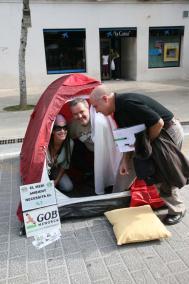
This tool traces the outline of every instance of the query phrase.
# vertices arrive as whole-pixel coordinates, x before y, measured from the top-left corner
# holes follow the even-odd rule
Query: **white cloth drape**
[[[115,125],[113,120],[110,116],[106,117],[100,113],[96,113],[95,109],[91,105],[90,110],[91,123],[92,131],[92,139],[94,143],[94,160],[95,182],[95,190],[96,194],[104,194],[104,188],[108,186],[115,185],[117,173],[122,155],[117,148],[114,142],[112,132],[112,126],[114,129]]]

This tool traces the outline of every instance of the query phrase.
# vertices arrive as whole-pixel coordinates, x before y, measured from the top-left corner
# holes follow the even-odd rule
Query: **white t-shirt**
[[[108,63],[109,59],[109,55],[102,55],[102,65],[108,65],[109,61]]]

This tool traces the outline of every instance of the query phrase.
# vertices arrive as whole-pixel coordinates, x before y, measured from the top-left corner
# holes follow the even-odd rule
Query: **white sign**
[[[51,206],[26,212],[23,213],[26,232],[27,237],[35,236],[37,235],[41,235],[42,233],[49,232],[53,230],[60,229],[61,225],[59,215],[58,208],[56,205],[52,206]]]
[[[20,186],[20,192],[22,204],[22,210],[25,211],[39,208],[56,204],[56,198],[54,186],[54,182],[52,181],[48,181],[45,183],[37,183],[26,185]]]
[[[40,249],[58,240],[59,238],[60,240],[61,234],[59,230],[51,230],[53,231],[42,233],[44,234],[34,236],[34,241],[31,243],[38,249]]]
[[[128,152],[133,151],[135,150],[134,146],[135,140],[135,134],[145,130],[146,128],[144,124],[141,124],[131,127],[117,129],[113,131],[114,140],[120,152]]]

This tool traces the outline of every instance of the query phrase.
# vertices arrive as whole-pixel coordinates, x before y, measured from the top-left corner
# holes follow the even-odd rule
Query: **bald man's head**
[[[109,96],[108,95],[111,93],[109,92],[108,91],[105,85],[100,85],[96,87],[96,89],[95,87],[91,93],[90,98],[94,100],[98,100],[100,99],[105,95]]]
[[[100,112],[105,115],[109,115],[113,112],[114,112],[115,107],[114,100],[114,94],[108,91],[106,87],[104,85],[100,85],[93,89],[93,90],[91,93],[90,98],[90,102],[96,110],[96,112]]]

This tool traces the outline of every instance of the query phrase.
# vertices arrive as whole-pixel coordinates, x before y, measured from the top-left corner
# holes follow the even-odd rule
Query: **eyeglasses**
[[[53,130],[56,132],[60,132],[62,130],[67,131],[68,130],[67,125],[62,126],[56,125],[53,127]]]

